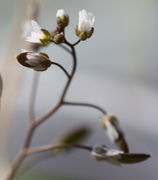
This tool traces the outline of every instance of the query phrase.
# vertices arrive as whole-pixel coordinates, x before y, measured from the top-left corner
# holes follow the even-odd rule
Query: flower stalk
[[[23,145],[21,149],[16,158],[12,164],[10,169],[5,179],[6,180],[14,180],[23,162],[28,155],[59,149],[76,148],[89,151],[93,157],[97,160],[101,160],[109,162],[116,164],[125,163],[129,163],[129,159],[133,157],[132,161],[139,162],[147,159],[150,155],[142,154],[128,154],[128,147],[123,134],[118,125],[117,119],[111,116],[107,116],[107,112],[101,107],[97,105],[88,103],[78,102],[73,102],[66,100],[66,96],[76,72],[77,66],[77,57],[75,48],[80,42],[85,40],[91,37],[93,33],[94,29],[94,25],[95,17],[92,13],[88,13],[84,10],[79,12],[79,22],[76,28],[76,34],[79,39],[74,43],[70,43],[66,38],[65,33],[65,29],[69,23],[69,16],[63,9],[59,9],[56,14],[57,26],[52,33],[40,27],[39,24],[34,21],[33,20],[25,25],[25,31],[23,36],[26,41],[37,44],[36,51],[41,47],[53,43],[57,45],[62,48],[69,53],[72,57],[72,68],[70,74],[62,65],[57,62],[50,60],[49,56],[45,53],[41,52],[33,52],[27,51],[20,53],[17,57],[18,62],[22,65],[35,71],[45,71],[52,66],[56,66],[60,68],[65,74],[67,78],[66,82],[60,97],[56,105],[49,111],[40,117],[36,118],[35,115],[35,104],[37,88],[39,79],[38,74],[34,75],[34,82],[31,93],[31,98],[29,112],[29,125]],[[109,149],[104,145],[100,145],[96,147],[92,147],[80,144],[70,143],[64,143],[53,145],[46,145],[32,148],[31,143],[35,132],[38,127],[45,122],[57,112],[63,105],[76,106],[82,106],[92,108],[98,110],[103,116],[102,124],[104,129],[107,131],[109,137],[112,137],[112,139],[117,145],[120,150],[113,150]],[[77,133],[73,133],[73,137],[77,134],[78,136],[78,131]],[[79,132],[80,133],[85,132],[83,131]]]

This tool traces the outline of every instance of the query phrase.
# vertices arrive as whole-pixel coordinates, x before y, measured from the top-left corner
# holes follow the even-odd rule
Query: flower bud
[[[60,26],[64,27],[68,26],[69,22],[69,17],[67,13],[62,9],[59,9],[57,12],[56,16],[57,20],[57,24]]]
[[[86,32],[81,32],[79,35],[79,39],[83,41],[87,39],[87,35]]]
[[[57,44],[59,44],[63,42],[64,40],[64,35],[62,34],[55,34],[53,38],[53,41]]]
[[[17,56],[17,58],[18,62],[22,65],[26,67],[34,69],[36,71],[44,71],[51,66],[52,63],[49,59],[48,55],[44,53],[28,52],[23,52],[21,53]]]
[[[129,151],[127,143],[125,139],[125,136],[119,125],[119,123],[116,117],[111,115],[106,115],[101,119],[101,123],[107,134],[110,140],[114,143],[122,150],[125,152],[128,152]]]

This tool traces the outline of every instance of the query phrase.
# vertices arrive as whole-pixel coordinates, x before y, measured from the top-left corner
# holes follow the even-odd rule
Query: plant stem
[[[27,155],[31,155],[35,153],[39,153],[48,151],[52,151],[58,149],[72,148],[76,148],[84,150],[92,151],[92,147],[78,144],[60,144],[56,145],[48,145],[34,148],[30,149],[27,153]]]
[[[52,65],[55,65],[62,69],[64,73],[65,73],[68,78],[70,78],[70,76],[66,69],[61,65],[55,62],[52,62]]]
[[[37,119],[33,120],[30,121],[30,126],[27,133],[24,143],[24,144],[21,151],[13,163],[11,169],[6,178],[6,180],[13,180],[17,173],[17,172],[21,165],[27,155],[27,153],[29,149],[35,130],[38,126],[44,122],[58,110],[62,105],[68,89],[70,85],[76,70],[77,62],[76,54],[75,49],[73,45],[66,41],[65,44],[69,46],[71,48],[72,52],[71,52],[73,59],[73,65],[71,74],[70,74],[67,82],[65,86],[59,101],[55,107],[50,111],[41,117]]]
[[[75,46],[81,42],[81,40],[78,40],[77,42],[72,45]]]
[[[92,104],[88,103],[84,103],[74,102],[65,101],[64,103],[63,101],[63,105],[67,105],[78,106],[85,106],[93,108],[98,110],[102,113],[104,114],[102,115],[106,115],[107,114],[105,110],[99,106]]]

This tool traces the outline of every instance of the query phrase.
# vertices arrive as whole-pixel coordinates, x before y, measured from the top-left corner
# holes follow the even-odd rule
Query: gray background
[[[78,22],[78,11],[84,8],[88,11],[92,12],[96,16],[95,33],[91,39],[78,45],[77,49],[78,59],[78,67],[76,75],[67,96],[67,99],[96,103],[104,107],[110,114],[114,114],[119,118],[121,125],[124,130],[132,152],[139,152],[148,153],[152,155],[151,159],[140,164],[115,167],[109,164],[96,162],[85,152],[79,151],[75,151],[67,155],[63,155],[47,161],[36,167],[36,169],[41,168],[51,172],[56,172],[68,174],[86,179],[113,180],[117,179],[124,180],[129,179],[150,180],[157,180],[157,176],[158,158],[157,154],[158,150],[157,140],[158,134],[157,130],[158,84],[157,72],[158,64],[158,50],[157,52],[158,38],[158,0],[100,0],[96,1],[84,0],[48,0],[41,1],[42,7],[40,18],[41,26],[51,30],[55,25],[55,16],[57,9],[64,8],[70,15],[71,23],[66,32],[67,38],[74,43],[77,39],[74,32],[74,28]],[[54,117],[49,119],[43,126],[38,129],[33,141],[33,145],[38,145],[50,143],[60,135],[72,128],[84,123],[90,126],[93,132],[92,136],[85,142],[88,144],[104,144],[111,145],[105,136],[99,123],[100,113],[94,110],[87,108],[71,107],[63,107]],[[15,64],[22,73],[18,82],[19,90],[16,107],[16,112],[11,122],[11,126],[8,134],[9,144],[6,148],[9,149],[9,159],[13,158],[15,154],[19,149],[25,134],[27,126],[27,113],[29,93],[31,85],[31,81],[33,72],[20,66],[14,61]],[[37,115],[41,115],[56,103],[66,79],[62,72],[56,68],[51,67],[47,72],[43,72],[41,77],[37,103]],[[0,0],[0,15],[1,33],[0,50],[2,55],[8,52],[10,40],[13,35],[12,29],[15,28],[14,22],[18,13],[21,7],[22,1],[18,1]],[[71,58],[64,52],[56,46],[51,45],[48,49],[42,50],[48,53],[51,58],[61,63],[70,69],[71,65]],[[1,62],[1,71],[6,68],[4,57]],[[0,126],[3,128],[3,116]],[[18,51],[21,47],[20,45],[14,52]],[[20,34],[15,33],[15,35],[20,37]]]

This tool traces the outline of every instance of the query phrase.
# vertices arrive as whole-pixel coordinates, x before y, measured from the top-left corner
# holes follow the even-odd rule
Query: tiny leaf
[[[118,160],[122,163],[129,164],[138,163],[146,160],[151,156],[148,154],[130,154],[124,153],[126,154],[121,154],[121,159]]]
[[[85,127],[80,127],[78,128],[73,130],[64,135],[59,142],[65,144],[74,144],[80,142],[86,138],[90,133],[90,132],[89,128]]]

